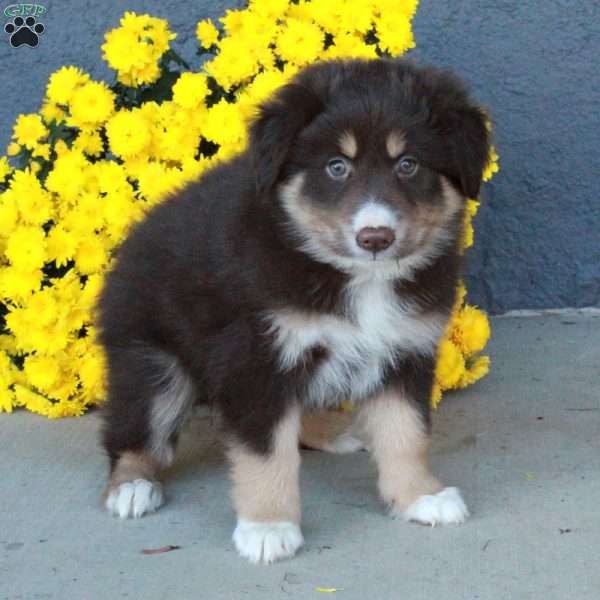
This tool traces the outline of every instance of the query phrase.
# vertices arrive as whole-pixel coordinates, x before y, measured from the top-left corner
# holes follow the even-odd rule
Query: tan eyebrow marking
[[[347,157],[352,159],[356,157],[357,152],[358,148],[356,139],[353,133],[349,131],[343,132],[338,141],[342,152]]]
[[[391,132],[388,136],[386,143],[386,148],[390,158],[394,159],[398,157],[404,151],[406,144],[406,139],[404,133],[396,130]]]

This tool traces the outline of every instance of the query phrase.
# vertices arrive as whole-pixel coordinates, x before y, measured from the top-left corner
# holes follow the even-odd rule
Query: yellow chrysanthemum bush
[[[299,0],[251,0],[246,9],[228,11],[217,26],[209,20],[199,21],[196,31],[201,53],[211,56],[196,73],[169,47],[175,37],[165,20],[126,12],[118,28],[106,33],[102,56],[117,73],[113,85],[95,80],[75,66],[65,66],[50,76],[40,113],[18,116],[7,156],[0,159],[0,412],[22,407],[49,417],[80,415],[87,406],[103,401],[105,375],[102,351],[95,341],[94,308],[104,273],[110,266],[114,250],[124,238],[130,226],[166,196],[202,174],[208,167],[241,151],[246,145],[248,123],[258,105],[308,63],[327,58],[399,55],[414,46],[411,24],[418,0]],[[453,317],[441,347],[432,402],[436,405],[443,390],[469,385],[487,372],[489,360],[479,355],[491,333],[485,314],[464,302],[465,289],[461,286]],[[470,199],[463,242],[465,249],[473,242],[471,220],[479,204]],[[495,153],[484,177],[489,178],[497,168]]]

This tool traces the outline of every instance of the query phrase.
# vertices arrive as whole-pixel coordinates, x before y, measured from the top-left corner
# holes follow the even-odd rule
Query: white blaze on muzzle
[[[374,228],[381,227],[388,227],[396,232],[398,225],[398,219],[394,211],[387,206],[381,203],[373,201],[368,201],[359,208],[352,220],[352,227],[355,234],[358,234],[361,229],[368,227]]]

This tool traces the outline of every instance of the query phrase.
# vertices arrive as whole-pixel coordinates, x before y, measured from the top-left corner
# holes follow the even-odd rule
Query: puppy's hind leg
[[[300,437],[301,445],[307,448],[341,454],[346,454],[365,449],[365,445],[355,430],[354,423],[354,416],[351,412],[336,410],[323,410],[314,412],[308,412],[302,415],[302,427]]]
[[[109,391],[103,433],[103,442],[110,459],[111,473],[105,495],[105,504],[109,512],[122,518],[132,517],[137,518],[156,510],[164,501],[162,486],[159,479],[160,470],[172,462],[176,442],[180,428],[189,413],[194,397],[194,384],[175,358],[163,352],[146,347],[131,349],[107,349],[109,368]]]

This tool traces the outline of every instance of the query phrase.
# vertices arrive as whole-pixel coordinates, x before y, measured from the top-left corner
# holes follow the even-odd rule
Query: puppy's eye
[[[409,177],[413,175],[417,172],[419,165],[417,159],[409,155],[405,155],[400,158],[395,166],[396,175],[404,177]]]
[[[351,171],[351,164],[346,158],[337,157],[329,160],[326,166],[326,170],[329,176],[337,180],[342,180],[346,179],[349,175]]]

